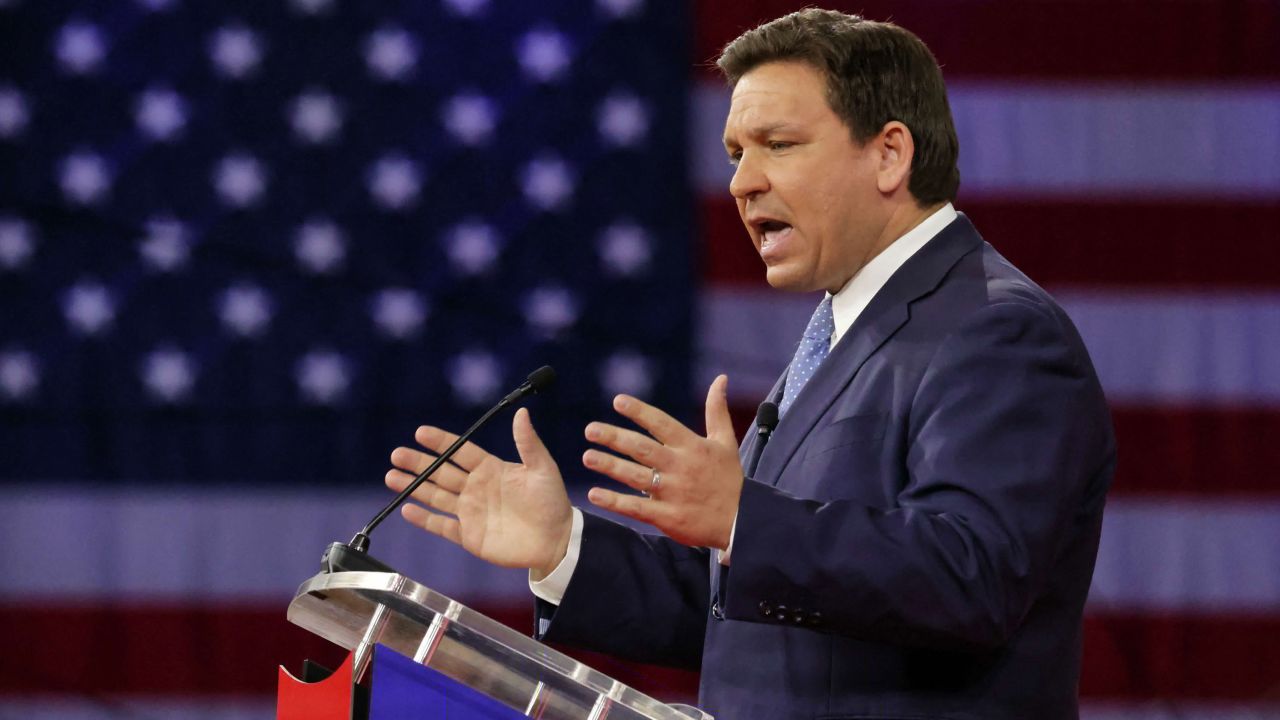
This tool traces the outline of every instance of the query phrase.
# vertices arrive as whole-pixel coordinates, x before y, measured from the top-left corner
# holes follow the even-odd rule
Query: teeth
[[[790,230],[790,226],[782,225],[776,225],[770,224],[765,230],[762,235],[762,239],[763,245],[770,245],[782,238]]]

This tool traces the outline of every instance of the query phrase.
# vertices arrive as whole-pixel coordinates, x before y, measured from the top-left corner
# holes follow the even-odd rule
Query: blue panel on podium
[[[515,720],[525,718],[524,714],[505,706],[473,689],[466,686],[379,644],[374,654],[373,669],[373,685],[369,716],[369,720],[403,720],[408,717],[417,720]]]

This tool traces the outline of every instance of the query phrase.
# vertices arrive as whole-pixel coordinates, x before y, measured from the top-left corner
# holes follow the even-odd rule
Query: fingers
[[[442,453],[454,442],[458,439],[457,435],[433,426],[421,426],[415,433],[415,440],[421,445],[433,451],[438,455]],[[473,443],[467,442],[451,457],[451,461],[463,469],[469,471],[473,469],[491,455]]]
[[[665,412],[649,404],[628,395],[617,395],[614,400],[614,409],[643,428],[664,445],[679,445],[700,437]]]
[[[583,456],[584,467],[603,474],[636,490],[646,492],[651,489],[652,481],[652,469],[624,459],[593,449],[585,452]]]
[[[717,376],[710,386],[708,391],[705,408],[705,419],[708,438],[722,442],[729,442],[736,446],[737,442],[727,399],[727,392],[728,376],[723,374]]]
[[[518,454],[522,463],[534,472],[554,467],[555,463],[549,452],[534,429],[528,410],[522,407],[515,414],[513,421],[513,437]]]
[[[458,496],[456,491],[451,491],[427,481],[414,490],[411,496],[417,501],[443,512],[456,515],[458,504]],[[392,469],[386,474],[385,481],[387,486],[397,492],[401,492],[411,483],[415,476],[400,470]]]
[[[597,507],[626,516],[651,525],[657,525],[659,520],[660,505],[648,498],[638,496],[622,494],[601,488],[592,488],[588,493],[588,500]]]
[[[459,545],[462,545],[460,524],[458,519],[431,512],[417,505],[407,504],[401,507],[402,517],[411,524]]]
[[[585,436],[589,441],[600,444],[634,459],[643,466],[668,468],[674,459],[672,450],[656,440],[636,431],[617,427],[606,423],[592,422],[586,427]]]
[[[415,476],[426,470],[436,457],[428,453],[408,448],[401,447],[394,450],[391,456],[391,462],[394,467],[411,475]],[[429,479],[434,483],[455,492],[459,492],[466,482],[467,473],[451,463],[446,462],[431,475]]]

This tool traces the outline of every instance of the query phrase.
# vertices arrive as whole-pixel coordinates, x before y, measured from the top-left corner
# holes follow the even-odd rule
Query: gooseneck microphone
[[[765,447],[779,421],[779,409],[777,404],[766,400],[759,405],[755,422],[757,427],[757,439],[747,474],[748,477],[753,477],[757,468]]]
[[[327,572],[362,571],[395,572],[392,568],[368,555],[370,533],[450,458],[482,427],[497,413],[531,394],[536,394],[550,387],[555,382],[556,372],[549,366],[544,366],[531,373],[523,383],[492,407],[461,435],[424,470],[420,473],[385,507],[376,515],[346,545],[335,541],[326,550],[322,560],[322,570]]]

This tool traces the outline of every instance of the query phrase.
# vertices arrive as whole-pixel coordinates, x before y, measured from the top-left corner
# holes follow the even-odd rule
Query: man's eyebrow
[[[775,132],[780,131],[790,130],[795,127],[795,123],[785,122],[778,122],[746,128],[743,134],[752,138],[759,138],[767,136]],[[730,149],[739,147],[738,143],[731,140],[727,136],[722,139],[726,149]]]

